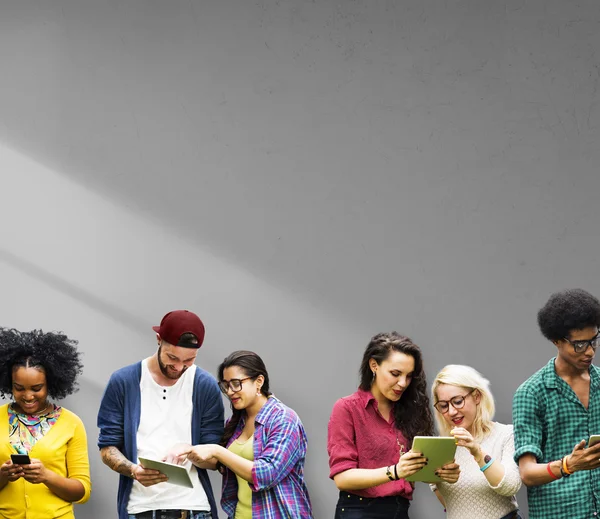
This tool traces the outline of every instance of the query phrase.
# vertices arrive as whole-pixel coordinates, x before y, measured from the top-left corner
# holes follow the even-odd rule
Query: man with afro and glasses
[[[600,301],[595,297],[582,289],[572,289],[553,294],[538,313],[538,323],[541,333],[556,347],[556,356],[518,388],[513,401],[513,414],[516,461],[523,481],[528,488],[529,518],[534,519],[579,519],[599,517],[600,510],[600,443],[590,446],[589,436],[600,433],[600,369],[592,364],[600,339]]]

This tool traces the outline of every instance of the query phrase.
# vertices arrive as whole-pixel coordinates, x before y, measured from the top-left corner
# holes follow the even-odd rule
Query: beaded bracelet
[[[491,460],[486,463],[483,467],[480,467],[480,471],[483,472],[486,470],[494,463],[495,459],[493,457]]]

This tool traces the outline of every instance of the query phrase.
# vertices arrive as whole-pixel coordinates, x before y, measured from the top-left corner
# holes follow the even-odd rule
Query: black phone
[[[11,459],[13,464],[23,465],[27,465],[31,463],[31,461],[29,455],[25,454],[11,454]]]

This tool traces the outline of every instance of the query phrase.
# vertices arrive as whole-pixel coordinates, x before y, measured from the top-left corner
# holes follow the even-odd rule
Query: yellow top
[[[236,508],[234,519],[252,519],[252,493],[248,481],[245,480],[236,475],[238,486],[238,501]],[[233,441],[228,449],[233,453],[241,457],[250,461],[254,461],[253,448],[253,437],[251,436],[244,442]]]
[[[78,480],[83,484],[85,491],[84,495],[77,503],[84,503],[90,498],[91,488],[86,433],[83,423],[79,417],[63,407],[60,416],[44,437],[38,440],[30,450],[30,457],[38,459],[50,470],[62,476]],[[0,491],[0,517],[8,519],[74,519],[73,504],[62,499],[52,492],[43,484],[32,484],[21,478],[16,481],[7,483]],[[0,465],[9,460],[11,454],[17,454],[9,441],[8,404],[0,406]]]

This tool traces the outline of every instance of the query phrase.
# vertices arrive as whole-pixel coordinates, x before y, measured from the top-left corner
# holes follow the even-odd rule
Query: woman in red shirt
[[[420,470],[427,462],[421,454],[409,451],[414,436],[433,434],[433,424],[423,367],[421,351],[410,339],[395,332],[376,334],[365,349],[360,369],[361,382],[358,391],[337,401],[334,406],[328,426],[328,446],[330,474],[340,492],[334,519],[408,519],[408,510],[414,486],[404,478]],[[450,483],[458,481],[459,467],[454,463],[440,468],[437,472],[442,479]]]

